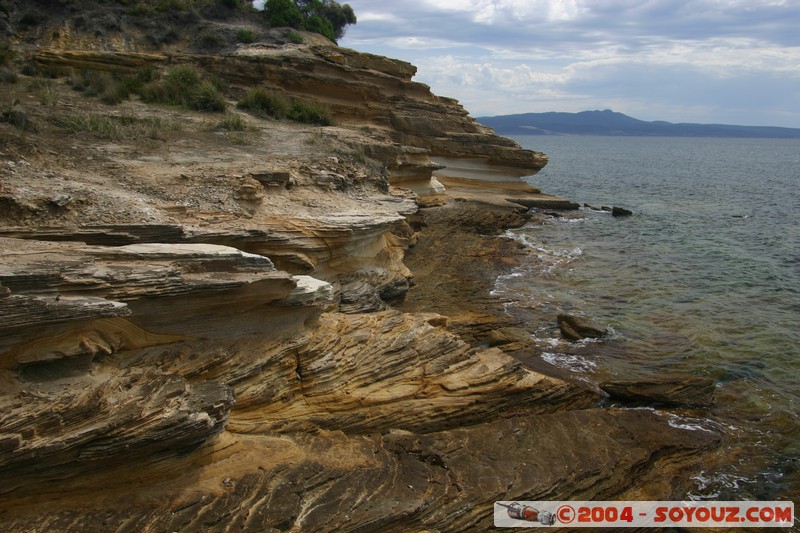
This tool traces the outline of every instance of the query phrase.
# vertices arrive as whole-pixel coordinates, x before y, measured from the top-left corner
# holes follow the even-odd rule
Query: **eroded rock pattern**
[[[198,143],[199,134],[165,146],[32,134],[23,138],[4,129],[0,178],[0,521],[11,531],[459,531],[489,528],[494,500],[641,497],[660,500],[685,494],[686,471],[719,441],[716,432],[674,422],[674,414],[651,410],[597,408],[604,396],[599,389],[532,371],[509,354],[526,349],[524,330],[515,329],[488,290],[499,270],[515,262],[513,243],[496,235],[530,220],[529,206],[571,207],[513,178],[541,169],[547,157],[530,152],[476,124],[454,100],[438,97],[413,79],[413,65],[325,45],[253,45],[225,55],[191,56],[168,50],[144,53],[112,38],[109,47],[77,47],[65,30],[29,55],[40,65],[54,69],[134,70],[143,65],[198,64],[242,89],[256,84],[329,104],[341,125],[321,128],[263,121],[256,123],[261,141],[246,147]],[[163,112],[126,101],[121,112],[153,116]],[[89,113],[93,104],[67,94],[69,108]],[[45,123],[44,110],[32,118]]]

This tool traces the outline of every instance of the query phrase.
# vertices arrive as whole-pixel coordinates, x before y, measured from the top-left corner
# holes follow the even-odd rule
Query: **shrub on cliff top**
[[[346,26],[357,22],[353,9],[349,4],[342,5],[334,0],[267,0],[264,13],[270,25],[274,27],[286,27],[301,28],[324,35],[335,42],[343,36]]]
[[[303,16],[296,2],[292,0],[267,0],[265,7],[264,13],[271,27],[298,27],[303,21]]]
[[[323,35],[332,41],[336,41],[332,24],[327,20],[318,15],[315,14],[306,19],[303,23],[302,26],[305,30]]]

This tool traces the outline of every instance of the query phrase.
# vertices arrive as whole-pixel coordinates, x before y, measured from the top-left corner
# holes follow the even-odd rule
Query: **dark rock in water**
[[[557,316],[558,324],[562,334],[566,338],[572,340],[579,340],[587,338],[600,338],[608,334],[608,330],[597,325],[583,318],[567,314],[562,313]]]
[[[580,206],[579,204],[565,199],[543,195],[539,198],[521,198],[517,197],[511,198],[507,198],[508,201],[522,205],[530,209],[536,208],[541,209],[577,210]]]
[[[646,380],[620,381],[601,382],[600,387],[610,395],[612,399],[627,402],[643,402],[674,406],[706,407],[713,404],[714,380],[710,378],[690,376],[666,376]]]
[[[603,211],[612,211],[612,208],[607,206],[602,206],[601,209]]]
[[[620,207],[614,206],[611,211],[612,212],[612,216],[617,217],[621,217],[630,216],[634,213],[633,212],[627,209]]]

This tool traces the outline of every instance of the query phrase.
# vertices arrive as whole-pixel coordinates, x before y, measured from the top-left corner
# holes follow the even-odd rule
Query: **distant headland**
[[[643,121],[612,110],[594,110],[575,113],[561,112],[529,113],[476,118],[478,122],[493,129],[500,135],[579,135],[701,137],[756,138],[800,138],[800,128],[794,128],[763,126],[747,126],[716,124],[674,123],[663,121]]]

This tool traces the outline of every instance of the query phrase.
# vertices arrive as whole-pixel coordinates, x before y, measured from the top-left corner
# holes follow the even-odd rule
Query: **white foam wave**
[[[597,366],[595,362],[587,359],[578,355],[549,352],[543,352],[541,355],[542,359],[555,366],[577,372],[593,372]]]
[[[554,348],[562,344],[562,340],[556,337],[533,337],[533,341],[538,345],[547,345]]]
[[[668,415],[668,425],[674,428],[692,431],[703,431],[711,433],[715,433],[715,430],[709,428],[708,426],[713,426],[718,425],[707,419],[698,419],[683,417],[670,413]]]
[[[688,497],[692,500],[697,501],[719,499],[721,488],[737,490],[742,489],[742,484],[750,481],[748,478],[730,473],[717,472],[717,473],[708,474],[703,470],[691,478],[696,484],[697,492],[689,492]]]

